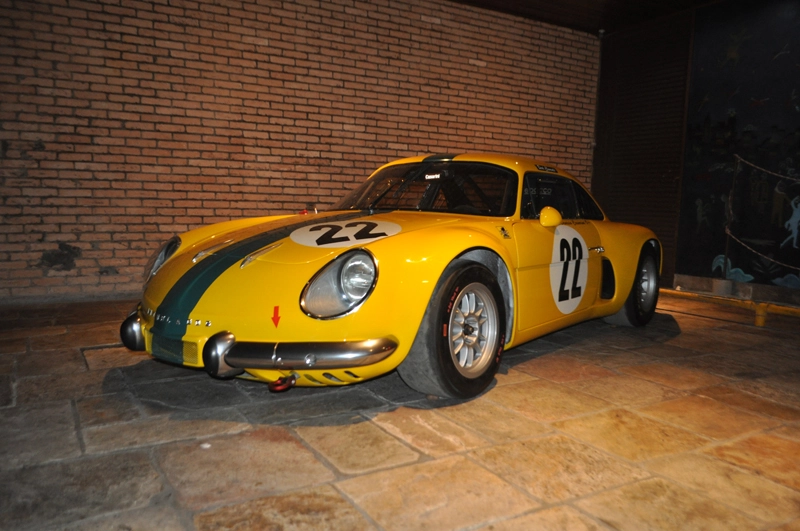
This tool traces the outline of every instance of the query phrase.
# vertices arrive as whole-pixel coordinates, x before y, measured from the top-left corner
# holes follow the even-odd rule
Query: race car
[[[146,351],[159,360],[206,370],[214,378],[246,378],[267,382],[274,392],[297,386],[348,385],[396,371],[411,388],[433,396],[468,398],[482,393],[492,382],[505,350],[585,320],[604,317],[619,325],[642,326],[652,319],[657,303],[662,248],[655,234],[644,227],[610,221],[580,182],[555,166],[530,157],[489,154],[421,155],[385,164],[328,211],[234,220],[191,230],[168,240],[147,264],[142,300],[121,326],[122,342],[131,350]]]

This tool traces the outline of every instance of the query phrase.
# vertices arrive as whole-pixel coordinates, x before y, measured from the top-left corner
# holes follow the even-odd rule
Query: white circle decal
[[[290,236],[291,240],[301,245],[313,247],[334,248],[347,247],[358,244],[366,244],[382,238],[394,235],[401,231],[401,226],[391,222],[379,221],[354,220],[354,221],[323,223],[302,227],[292,232]]]
[[[569,226],[561,225],[556,228],[555,233],[552,258],[550,266],[550,280],[552,293],[558,309],[564,314],[572,313],[579,305],[586,288],[588,273],[588,249],[584,240],[578,232]]]

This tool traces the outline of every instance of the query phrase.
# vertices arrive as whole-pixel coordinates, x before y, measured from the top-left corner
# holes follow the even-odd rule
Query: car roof
[[[549,163],[529,156],[489,153],[460,153],[458,154],[430,154],[414,156],[392,161],[386,164],[381,168],[395,165],[426,161],[457,161],[484,162],[503,166],[523,174],[530,171],[535,172],[547,172],[561,175],[577,181],[572,175]]]

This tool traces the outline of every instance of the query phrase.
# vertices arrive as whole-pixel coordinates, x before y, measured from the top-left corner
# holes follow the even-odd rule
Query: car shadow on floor
[[[105,407],[137,412],[140,419],[167,416],[171,419],[210,420],[245,422],[254,425],[341,425],[367,421],[375,415],[400,408],[435,409],[457,405],[473,400],[446,399],[425,395],[409,388],[395,371],[381,377],[354,385],[316,388],[296,387],[284,392],[272,393],[266,384],[242,379],[224,380],[213,379],[202,370],[187,368],[148,358],[134,365],[110,370],[102,387],[109,404]],[[626,328],[609,325],[600,320],[585,322],[529,342],[509,350],[505,353],[496,379],[484,393],[490,393],[503,380],[533,360],[547,356],[569,356],[579,358],[583,363],[600,365],[616,356],[636,356],[636,349],[659,344],[682,333],[679,324],[671,315],[659,313],[647,328]]]

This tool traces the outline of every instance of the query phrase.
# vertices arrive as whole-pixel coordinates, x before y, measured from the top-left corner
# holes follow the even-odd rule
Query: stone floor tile
[[[18,354],[25,353],[27,348],[27,338],[18,338],[20,339],[0,340],[0,354],[6,355],[7,354]]]
[[[643,405],[668,400],[682,396],[683,392],[635,377],[623,375],[614,375],[606,378],[569,382],[565,385],[576,390],[602,399],[615,404],[624,406]]]
[[[728,386],[714,386],[697,390],[696,389],[695,394],[708,397],[723,403],[753,412],[758,414],[765,415],[783,420],[792,421],[796,421],[800,420],[800,408],[792,408]]]
[[[68,326],[65,334],[34,336],[30,338],[30,347],[32,351],[49,350],[63,348],[81,348],[119,345],[121,341],[119,333],[120,322],[97,322],[85,324]]]
[[[707,437],[717,439],[727,439],[747,433],[767,429],[779,425],[779,421],[730,407],[710,398],[699,396],[688,396],[640,408],[638,412],[661,419]]]
[[[363,474],[416,462],[421,456],[374,424],[359,416],[350,416],[335,424],[319,426],[304,425],[295,427],[295,431],[311,447],[325,458],[342,474],[352,475]]]
[[[82,431],[87,453],[98,453],[114,451],[116,449],[141,447],[190,439],[201,439],[221,435],[241,433],[251,427],[236,410],[218,410],[211,412],[179,412],[123,423],[86,427]]]
[[[0,354],[0,375],[11,375],[15,373],[16,361],[16,356],[8,354]]]
[[[186,529],[176,509],[168,506],[155,506],[110,514],[79,521],[64,527],[62,531],[185,531]]]
[[[0,527],[8,529],[44,529],[63,526],[68,523],[111,512],[147,506],[164,488],[158,473],[151,465],[149,457],[141,451],[79,459],[71,461],[0,472],[0,512],[3,516]]]
[[[499,370],[495,377],[497,386],[509,385],[536,379],[535,377],[505,365],[501,365],[500,372]]]
[[[735,508],[751,516],[772,524],[780,523],[792,518],[800,516],[800,493],[720,460],[705,455],[683,454],[648,463],[647,468],[656,473],[667,477],[689,488],[703,493],[710,498]]]
[[[702,371],[706,373],[734,379],[751,379],[760,378],[768,375],[770,371],[765,368],[753,351],[743,350],[735,354],[711,354],[672,361],[677,366]]]
[[[117,368],[129,385],[135,385],[151,383],[159,381],[185,379],[196,379],[209,378],[208,374],[202,369],[196,369],[175,365],[149,357],[136,364]]]
[[[667,340],[663,344],[675,347],[688,349],[703,353],[710,353],[731,352],[739,350],[747,346],[720,341],[719,334],[714,334],[713,330],[700,330],[698,331],[688,331]]]
[[[552,435],[541,438],[485,448],[472,452],[471,456],[489,470],[546,503],[556,503],[647,477],[648,473],[587,445],[573,440],[563,435]]]
[[[156,449],[160,465],[177,494],[177,499],[182,505],[194,509],[202,509],[212,505],[235,502],[266,496],[329,482],[334,479],[333,473],[316,459],[314,455],[282,427],[263,427],[249,432],[202,441],[194,441],[170,444]]]
[[[649,357],[661,359],[676,359],[701,355],[704,353],[682,347],[660,343],[656,343],[645,347],[635,349],[636,352]]]
[[[110,322],[116,324],[118,327],[131,311],[137,307],[139,299],[130,299],[128,300],[104,301],[93,301],[82,303],[71,303],[62,311],[53,316],[54,321],[58,324],[77,325],[100,322]]]
[[[98,370],[135,365],[143,361],[149,360],[150,356],[145,352],[135,352],[130,350],[125,347],[106,347],[108,348],[87,349],[83,350],[83,355],[90,370]]]
[[[278,401],[282,401],[290,402],[295,401],[312,400],[324,397],[326,401],[331,399],[336,396],[348,393],[354,389],[364,391],[369,382],[362,384],[347,386],[298,387],[294,387],[282,392],[271,392],[267,383],[255,380],[240,379],[227,380],[229,384],[234,385],[242,392],[249,396],[253,403],[266,404],[271,404]],[[207,376],[204,371],[203,375]]]
[[[393,436],[404,441],[414,448],[433,457],[437,457],[469,450],[489,444],[487,440],[461,427],[433,410],[417,409],[406,407],[401,407],[393,411],[376,413],[372,421]]]
[[[771,529],[770,531],[800,531],[800,519],[796,519],[792,521]]]
[[[707,439],[686,431],[639,415],[624,409],[616,409],[578,418],[555,423],[555,427],[593,445],[612,453],[633,461],[640,461],[666,455],[689,451],[708,443]]]
[[[652,363],[653,359],[638,352],[638,351],[615,349],[609,349],[605,351],[573,351],[570,356],[582,362],[591,364],[615,371],[617,368],[625,366]]]
[[[795,370],[791,371],[787,370],[783,370],[763,377],[762,380],[776,387],[800,394],[800,370]],[[798,357],[800,357],[800,353],[798,353]]]
[[[680,333],[686,333],[694,331],[701,331],[715,328],[720,325],[720,321],[709,317],[705,317],[700,314],[693,315],[685,312],[683,306],[684,302],[679,302],[678,305],[672,307],[672,309],[677,309],[683,313],[672,313],[668,316],[674,321],[669,326],[670,330],[675,324]],[[658,302],[659,310],[663,310],[667,309],[662,300]]]
[[[760,434],[705,450],[708,454],[718,457],[736,465],[748,468],[789,487],[800,490],[800,462],[797,457],[800,453],[800,442],[783,438],[770,434]]]
[[[324,485],[282,495],[258,499],[200,514],[195,517],[195,526],[198,531],[215,531],[221,529],[234,529],[238,531],[288,530],[297,531],[309,530],[354,531],[376,529],[366,519],[331,486]]]
[[[596,338],[597,342],[605,348],[632,349],[645,347],[653,344],[653,337],[647,334],[645,329],[633,329],[622,327],[612,326],[609,333],[604,333]]]
[[[508,408],[536,421],[549,422],[592,412],[611,406],[608,402],[574,390],[562,385],[543,380],[535,380],[496,388],[486,395],[487,399],[501,406]]]
[[[724,325],[707,332],[706,337],[740,347],[750,348],[755,347],[761,348],[771,341],[765,340],[765,336],[761,333],[759,333],[759,329],[753,326],[732,325],[726,326]],[[774,332],[766,336],[769,338],[774,337]]]
[[[462,404],[440,408],[435,410],[440,414],[461,425],[466,427],[491,441],[501,443],[538,436],[551,431],[550,427],[535,421],[521,414],[502,407],[490,401],[485,396]]]
[[[6,329],[0,329],[0,342],[11,342],[17,340],[24,340],[27,344],[27,339],[33,337],[42,337],[44,336],[66,334],[67,330],[65,326],[54,326],[44,325],[46,326],[32,327],[22,327]]]
[[[21,377],[45,375],[78,373],[87,371],[87,367],[79,349],[74,348],[72,349],[65,349],[44,351],[23,353],[16,356],[17,377]]]
[[[516,358],[520,356],[541,355],[549,354],[557,351],[561,349],[562,345],[543,339],[537,339],[524,343],[504,352],[503,357],[504,359],[511,358]]]
[[[800,441],[800,425],[796,424],[792,425],[783,426],[774,430],[770,431],[771,434],[795,440]]]
[[[294,389],[287,391],[285,395],[273,395],[270,400],[241,407],[240,411],[254,424],[286,424],[300,420],[351,413],[361,411],[378,410],[386,407],[386,403],[368,390],[355,386],[347,388],[319,389],[308,389],[306,393],[294,393],[305,389]]]
[[[624,367],[618,369],[623,373],[638,377],[676,389],[687,390],[719,384],[726,382],[727,380],[698,371],[688,369],[665,363],[653,363],[649,364]]]
[[[560,383],[581,380],[606,377],[615,374],[607,369],[591,364],[580,361],[571,356],[555,355],[545,355],[525,362],[515,366],[515,369],[537,377]]]
[[[379,525],[389,531],[406,529],[413,527],[418,529],[453,530],[479,526],[497,519],[523,513],[539,505],[495,475],[462,456],[451,456],[445,458],[366,475],[340,482],[336,485]]]
[[[134,386],[133,391],[135,395],[149,411],[156,413],[174,410],[200,410],[249,404],[250,400],[248,396],[242,392],[234,382],[217,380],[209,378],[187,380],[182,379],[167,383],[157,382],[142,384]]]
[[[569,506],[555,506],[509,520],[493,523],[481,528],[480,531],[528,531],[532,530],[541,531],[605,531],[609,529]]]
[[[0,375],[0,408],[3,408],[14,405],[13,381],[11,375]]]
[[[84,398],[76,401],[81,428],[99,426],[114,423],[131,421],[140,418],[141,414],[136,400],[130,392],[121,392]]]
[[[417,401],[425,398],[425,395],[410,388],[400,377],[398,373],[395,371],[387,375],[359,384],[359,388],[370,391],[379,398],[393,404],[399,405]],[[299,389],[294,389],[293,392]]]
[[[613,529],[624,531],[656,530],[671,531],[729,531],[734,529],[740,531],[760,529],[764,524],[716,501],[707,498],[697,493],[659,478],[653,478],[598,494],[577,502],[577,506],[606,523]]]
[[[764,345],[746,350],[755,358],[755,362],[766,372],[773,374],[779,374],[785,372],[791,372],[795,373],[800,371],[800,349],[796,346],[789,347],[787,344],[774,341],[766,341]]]
[[[752,380],[746,380],[734,382],[728,384],[731,388],[739,390],[762,397],[769,400],[794,408],[800,408],[800,388],[796,389],[792,389],[779,385],[772,381],[766,378]]]
[[[45,404],[4,409],[0,409],[0,468],[14,468],[77,456],[82,454],[75,426],[75,421],[71,405],[67,400]]]
[[[108,371],[89,371],[81,373],[52,375],[21,378],[17,381],[17,403],[22,404],[69,399],[77,399],[85,397],[123,391],[125,387],[123,379],[117,369]]]

